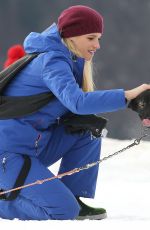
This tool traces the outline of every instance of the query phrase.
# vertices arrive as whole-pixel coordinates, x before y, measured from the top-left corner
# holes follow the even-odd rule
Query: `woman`
[[[134,89],[127,91],[121,89],[98,91],[92,92],[93,88],[91,74],[91,61],[96,50],[100,48],[99,41],[103,32],[103,20],[101,15],[97,11],[85,6],[72,6],[61,13],[58,19],[58,24],[51,25],[48,29],[41,33],[30,33],[25,40],[24,47],[26,53],[41,53],[29,64],[23,69],[5,91],[5,95],[18,96],[24,96],[48,92],[50,91],[54,94],[56,98],[37,112],[31,115],[25,116],[19,119],[0,120],[0,134],[1,138],[0,151],[0,185],[1,189],[6,190],[13,187],[24,162],[23,157],[25,155],[30,157],[31,161],[31,167],[26,178],[25,184],[53,176],[48,167],[58,160],[62,158],[59,174],[91,162],[97,161],[100,157],[101,139],[91,139],[88,133],[82,135],[66,133],[64,125],[58,125],[58,120],[64,115],[71,111],[76,114],[94,114],[104,112],[111,112],[126,108],[126,101],[134,98],[146,89],[150,89],[150,85],[144,84]],[[24,220],[39,220],[56,219],[60,220],[69,219],[101,219],[106,217],[106,210],[101,208],[95,208],[89,207],[80,200],[79,197],[93,198],[95,193],[98,170],[98,165],[92,168],[73,175],[64,177],[60,180],[56,179],[48,183],[22,189],[17,198],[10,201],[1,199],[0,202],[0,217],[9,219],[18,218]]]

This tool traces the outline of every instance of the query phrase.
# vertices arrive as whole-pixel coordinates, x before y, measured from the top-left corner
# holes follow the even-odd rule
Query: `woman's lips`
[[[94,55],[96,51],[87,51],[92,55]]]

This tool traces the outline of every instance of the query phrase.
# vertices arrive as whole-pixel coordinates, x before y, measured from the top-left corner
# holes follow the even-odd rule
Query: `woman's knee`
[[[22,214],[19,219],[26,219],[49,220],[66,220],[77,219],[75,218],[79,215],[80,207],[76,199],[73,194],[63,194],[63,191],[62,193],[55,201],[55,199],[48,202],[48,199],[47,202],[41,200],[41,202],[38,201],[36,204],[36,202],[22,197],[19,203],[17,202],[19,205],[18,209],[20,210],[19,213],[23,210]],[[21,211],[20,209],[21,207]]]

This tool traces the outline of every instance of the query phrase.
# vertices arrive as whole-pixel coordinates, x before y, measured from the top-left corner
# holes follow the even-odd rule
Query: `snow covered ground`
[[[35,228],[36,230],[43,229],[45,230],[48,229],[54,230],[59,229],[75,229],[79,228],[94,229],[136,229],[150,229],[150,142],[146,141],[141,141],[141,144],[137,146],[132,148],[121,154],[101,163],[100,168],[95,199],[93,200],[89,199],[85,199],[87,204],[91,204],[96,207],[97,206],[107,208],[108,218],[100,221],[92,221],[88,220],[82,221],[35,221],[26,221],[12,220],[14,221],[4,220],[0,219],[0,229],[8,227],[10,229],[22,229],[20,230]],[[132,140],[125,141],[109,139],[108,137],[103,139],[102,153],[101,157],[106,156],[124,147],[129,144],[131,144]],[[57,170],[59,162],[50,168],[55,173],[57,173]]]

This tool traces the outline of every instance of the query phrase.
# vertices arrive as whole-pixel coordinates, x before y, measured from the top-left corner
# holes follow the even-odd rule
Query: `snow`
[[[7,227],[10,229],[27,229],[36,228],[36,230],[41,229],[60,229],[64,228],[65,230],[73,228],[75,229],[79,228],[98,229],[134,229],[150,229],[150,198],[149,200],[150,192],[150,142],[146,141],[141,141],[140,145],[138,145],[108,160],[101,163],[98,177],[96,195],[94,199],[83,199],[88,204],[95,206],[106,208],[108,216],[107,219],[99,221],[88,220],[80,221],[75,220],[73,221],[59,221],[55,220],[41,221],[21,221],[16,219],[11,221],[0,219],[0,227]],[[101,158],[121,149],[132,143],[133,140],[117,140],[105,138],[103,140]],[[58,166],[59,162],[58,162],[50,168],[52,172],[57,173]]]

